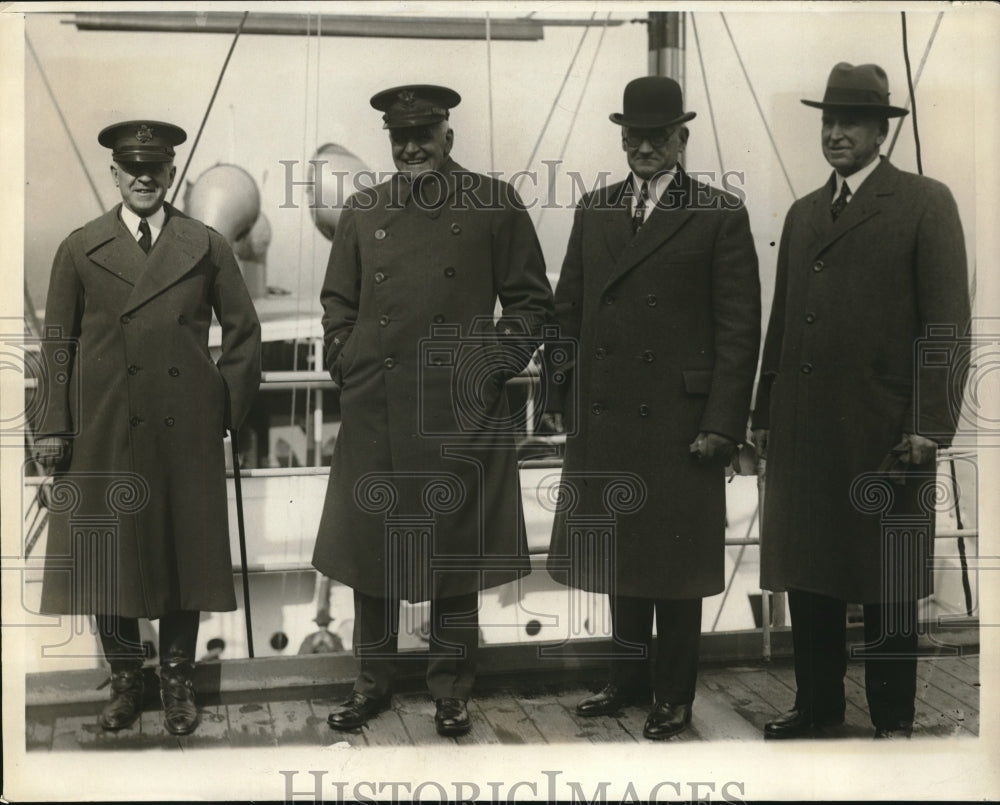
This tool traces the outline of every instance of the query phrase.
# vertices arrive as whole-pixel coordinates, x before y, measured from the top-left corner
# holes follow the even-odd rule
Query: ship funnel
[[[345,203],[352,194],[361,189],[375,185],[374,177],[361,160],[342,146],[331,142],[320,147],[309,162],[309,185],[307,189],[310,211],[315,225],[325,238],[332,240]]]

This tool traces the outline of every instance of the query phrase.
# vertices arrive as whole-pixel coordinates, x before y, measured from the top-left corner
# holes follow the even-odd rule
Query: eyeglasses
[[[678,129],[653,129],[647,130],[643,129],[627,130],[623,137],[623,141],[631,148],[637,148],[641,146],[643,142],[648,142],[654,148],[662,148],[674,135]]]
[[[389,133],[390,139],[393,145],[406,146],[411,140],[419,145],[429,142],[434,139],[434,133],[432,129],[428,127],[406,127],[408,128],[391,129]]]

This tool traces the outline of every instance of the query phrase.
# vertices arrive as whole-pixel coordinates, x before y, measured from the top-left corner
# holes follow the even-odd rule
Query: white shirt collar
[[[138,228],[142,218],[122,203],[120,213],[121,219],[127,228],[138,242],[140,235]],[[151,235],[151,243],[154,245],[165,224],[166,218],[165,208],[162,206],[152,215],[146,218],[150,227]]]
[[[862,184],[881,163],[881,157],[877,157],[868,164],[848,177],[842,177],[839,173],[835,172],[835,184],[833,198],[835,199],[839,196],[842,185],[846,180],[850,193],[849,191],[848,201],[855,195]]]
[[[653,203],[647,205],[647,215],[659,202],[675,178],[677,171],[676,167],[658,174],[648,181],[648,190],[649,198]],[[632,184],[633,195],[631,206],[634,211],[638,202],[641,186],[643,181],[633,174],[629,174]]]

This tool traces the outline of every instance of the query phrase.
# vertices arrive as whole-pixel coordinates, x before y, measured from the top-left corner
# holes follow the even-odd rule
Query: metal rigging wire
[[[491,32],[491,19],[488,10],[485,17],[485,33],[487,57],[488,107],[489,138],[490,160],[490,170],[492,175],[495,171],[494,136],[493,99],[492,62],[491,45],[492,41]]]
[[[177,183],[170,203],[173,204],[181,188],[189,166],[196,150],[205,125],[213,105],[233,52],[248,17],[250,11],[245,11],[237,29],[216,83],[215,87],[184,166]]]
[[[798,198],[783,162],[761,106],[753,87],[739,51],[729,27],[724,12],[719,13],[733,47],[739,63],[756,106],[759,113],[785,179],[794,198]]]
[[[919,83],[921,76],[939,27],[943,17],[944,12],[939,12],[935,22],[913,81],[913,86],[914,90]],[[887,157],[891,157],[894,148],[904,122],[906,118],[900,117],[897,121],[892,139],[887,152]],[[912,100],[908,94],[904,108],[909,108]]]
[[[695,40],[699,63],[704,85],[714,140],[720,167],[720,172],[725,173],[723,158],[720,144],[718,136],[718,130],[707,82],[707,77],[695,19],[695,15],[692,11],[690,18]]]
[[[543,138],[550,123],[556,107],[582,48],[583,43],[589,31],[589,27],[584,27],[580,40],[550,108],[549,112],[534,146],[524,171],[520,173],[515,183],[515,190],[517,190],[534,161]],[[595,19],[597,12],[593,12],[590,19]]]

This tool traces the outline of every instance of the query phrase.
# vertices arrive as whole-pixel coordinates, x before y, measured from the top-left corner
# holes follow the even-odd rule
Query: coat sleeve
[[[255,308],[231,249],[221,236],[213,232],[211,236],[213,259],[218,268],[211,291],[211,303],[221,327],[221,341],[222,353],[216,364],[225,382],[228,398],[225,424],[230,429],[237,429],[241,425],[258,391],[261,377],[261,328]]]
[[[361,269],[357,243],[356,212],[354,202],[350,201],[343,211],[337,226],[320,295],[320,299],[323,309],[322,324],[324,336],[324,365],[334,381],[340,384],[339,357],[354,328],[358,314],[361,286]]]
[[[770,317],[765,337],[756,396],[751,425],[753,429],[768,429],[772,426],[769,421],[771,394],[771,388],[778,375],[784,335],[789,243],[792,226],[793,208],[786,215],[779,247],[774,291]]]
[[[964,234],[955,201],[947,186],[935,181],[927,185],[927,201],[917,228],[914,260],[917,303],[923,349],[918,349],[913,403],[905,422],[912,423],[913,432],[932,438],[942,446],[950,446],[958,425],[964,382],[968,373],[971,346],[970,307]],[[943,364],[936,356],[949,355],[947,363]],[[935,355],[935,360],[921,360],[925,356]]]
[[[750,399],[760,346],[760,288],[757,258],[746,209],[741,206],[734,210],[721,210],[723,220],[717,235],[712,258],[712,303],[715,354],[710,391],[701,422],[700,430],[718,433],[740,442],[744,441],[750,406]]]
[[[84,306],[84,289],[74,263],[71,246],[68,239],[59,246],[51,272],[45,312],[45,328],[42,341],[42,370],[38,374],[38,392],[42,406],[36,426],[37,436],[73,436],[78,429],[74,420],[71,399],[75,389],[79,389],[80,378],[75,376],[78,369],[77,352]]]
[[[504,381],[517,374],[527,366],[541,340],[544,326],[554,319],[551,287],[546,275],[544,259],[533,225],[523,204],[512,187],[504,186],[508,193],[507,202],[492,228],[492,256],[495,290],[502,308],[502,314],[496,325],[496,331],[504,353],[500,380]]]
[[[584,205],[580,204],[576,209],[572,228],[554,296],[555,317],[559,327],[559,339],[570,349],[558,351],[568,359],[557,364],[555,344],[547,345],[545,356],[546,410],[564,413],[566,409],[566,398],[578,378],[576,372],[583,307],[583,256],[582,243],[584,224]]]

